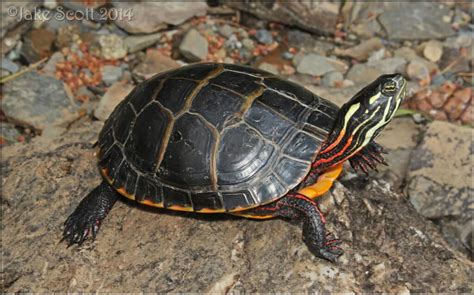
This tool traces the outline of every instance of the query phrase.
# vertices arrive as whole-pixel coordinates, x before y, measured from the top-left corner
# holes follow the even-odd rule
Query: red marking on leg
[[[324,225],[325,223],[326,225],[326,220],[324,216],[320,210],[316,202],[311,199],[306,197],[306,196],[300,194],[296,194],[292,196],[295,198],[301,199],[307,201],[308,201],[315,206],[316,209]]]

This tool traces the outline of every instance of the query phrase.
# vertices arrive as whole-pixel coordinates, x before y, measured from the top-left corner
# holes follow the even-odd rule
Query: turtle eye
[[[386,94],[393,94],[396,90],[396,83],[392,81],[388,81],[390,82],[385,83],[382,88],[382,92]]]

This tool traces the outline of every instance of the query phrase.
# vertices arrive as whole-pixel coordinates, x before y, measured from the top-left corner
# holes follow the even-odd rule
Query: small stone
[[[380,49],[372,53],[368,59],[369,63],[370,62],[378,61],[383,59],[386,53],[385,47]]]
[[[267,44],[268,45],[273,43],[273,39],[272,35],[268,30],[264,29],[260,29],[256,31],[255,37],[258,41],[259,42],[263,44]]]
[[[18,138],[21,134],[20,133],[15,127],[14,125],[6,122],[0,122],[0,132],[1,130],[0,139],[0,146],[1,146],[5,143],[13,143],[18,142]]]
[[[58,123],[65,119],[66,116],[72,114],[77,110],[77,106],[72,102],[72,98],[67,93],[62,82],[52,77],[41,75],[35,71],[30,71],[13,80],[8,82],[3,85],[3,90],[2,109],[7,117],[40,130],[46,126]]]
[[[309,54],[302,57],[297,66],[296,71],[302,74],[308,74],[314,76],[321,76],[329,72],[337,70],[332,64],[327,57],[322,56],[314,54]]]
[[[2,69],[7,71],[10,73],[15,73],[19,70],[19,66],[15,63],[9,59],[7,58],[2,57],[1,63],[1,67]]]
[[[101,70],[102,78],[103,82],[108,86],[113,84],[121,79],[123,72],[122,68],[117,66],[108,65],[104,65]]]
[[[362,42],[358,45],[353,47],[342,50],[335,48],[335,55],[348,56],[354,58],[359,61],[364,61],[368,59],[372,53],[382,48],[383,47],[382,42],[380,38],[372,38]]]
[[[464,88],[464,89],[456,91],[450,98],[443,108],[447,113],[450,120],[458,120],[466,108],[472,96],[472,88]]]
[[[326,73],[323,77],[321,81],[322,85],[328,87],[334,87],[341,83],[344,79],[344,78],[343,74],[339,72],[334,71],[332,72]]]
[[[443,53],[443,46],[441,42],[435,40],[431,40],[431,41],[425,43],[424,47],[423,52],[424,57],[433,62],[438,62],[440,59]]]
[[[381,74],[391,74],[397,72],[402,73],[406,72],[405,71],[406,60],[400,57],[393,57],[384,59],[380,60],[370,61],[366,64],[369,66],[375,68],[381,72]]]
[[[127,49],[123,40],[121,37],[115,34],[110,34],[106,35],[102,35],[97,38],[97,42],[100,48],[101,54],[103,58],[110,60],[121,59],[127,55]]]
[[[429,73],[430,75],[428,68],[422,63],[416,60],[412,60],[408,65],[406,70],[407,72],[408,77],[413,80],[424,80],[429,78]]]
[[[282,75],[294,75],[296,71],[295,68],[290,65],[285,64],[284,63],[283,68],[281,72]]]
[[[43,68],[42,71],[44,74],[53,77],[55,77],[56,73],[56,65],[61,62],[64,62],[65,60],[64,56],[61,52],[57,51],[51,55],[49,59]]]
[[[156,74],[162,72],[172,69],[180,67],[180,65],[174,60],[155,49],[149,49],[147,51],[145,60],[133,69],[133,73],[139,80],[143,80],[147,79]]]
[[[287,60],[291,60],[293,59],[295,55],[293,53],[286,51],[282,54],[282,58]]]
[[[229,57],[225,57],[223,62],[225,63],[234,64],[235,61],[233,61],[235,60]]]
[[[220,34],[224,37],[228,38],[229,37],[234,33],[234,29],[230,26],[227,24],[224,25],[220,27],[219,28],[219,34]]]
[[[462,123],[465,124],[473,125],[474,124],[474,120],[473,115],[474,115],[473,104],[469,104],[468,106],[462,115],[461,118]]]
[[[248,49],[249,50],[253,50],[255,46],[254,41],[249,38],[246,38],[241,41],[241,42],[244,48]]]
[[[223,60],[227,55],[227,51],[224,49],[226,48],[222,48],[218,50],[215,55],[216,58],[219,59]]]
[[[279,72],[276,66],[272,64],[264,62],[257,67],[260,69],[271,73],[278,76]]]
[[[179,47],[180,53],[190,61],[197,61],[206,60],[208,53],[208,43],[207,39],[202,36],[197,30],[191,28],[186,34],[181,43]]]
[[[149,47],[153,45],[159,41],[162,37],[163,35],[160,33],[154,33],[156,34],[141,35],[129,36],[125,37],[124,42],[127,49],[128,53],[133,53]]]
[[[80,29],[79,25],[76,24],[66,25],[62,22],[62,26],[57,29],[57,35],[55,43],[56,47],[61,48],[68,47],[72,44],[70,43],[74,43],[79,40],[80,40]]]
[[[120,102],[134,89],[133,85],[126,83],[121,82],[117,82],[117,83],[111,86],[104,95],[101,99],[97,108],[94,112],[94,116],[101,121],[105,121]]]
[[[34,63],[45,57],[49,55],[53,44],[55,39],[55,35],[54,33],[44,29],[34,29],[27,34],[24,39],[24,43],[21,50],[21,55],[30,63]]]
[[[370,83],[376,79],[382,74],[380,70],[369,66],[365,64],[355,64],[348,72],[346,76],[346,78],[352,81],[356,84],[366,84]]]

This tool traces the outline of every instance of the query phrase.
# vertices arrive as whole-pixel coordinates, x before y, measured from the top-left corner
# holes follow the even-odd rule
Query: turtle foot
[[[321,242],[316,242],[312,239],[305,240],[311,252],[316,256],[327,260],[334,263],[337,262],[338,258],[345,252],[339,247],[341,245],[342,241],[337,238],[332,234],[328,233],[325,240]]]
[[[102,222],[105,218],[110,210],[113,206],[118,198],[116,192],[106,183],[104,182],[97,187],[83,199],[75,210],[67,219],[64,224],[63,238],[60,241],[67,241],[68,247],[74,244],[80,245],[92,235],[92,239],[95,239]]]

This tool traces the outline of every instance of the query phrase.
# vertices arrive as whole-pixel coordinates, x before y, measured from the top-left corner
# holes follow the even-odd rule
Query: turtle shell
[[[122,195],[148,205],[186,211],[207,212],[236,212],[268,203],[281,197],[298,185],[309,171],[312,162],[335,121],[338,107],[332,103],[317,96],[297,84],[279,78],[267,72],[247,67],[227,64],[204,63],[192,65],[159,74],[137,86],[116,108],[106,122],[99,136],[99,165],[102,175]]]

